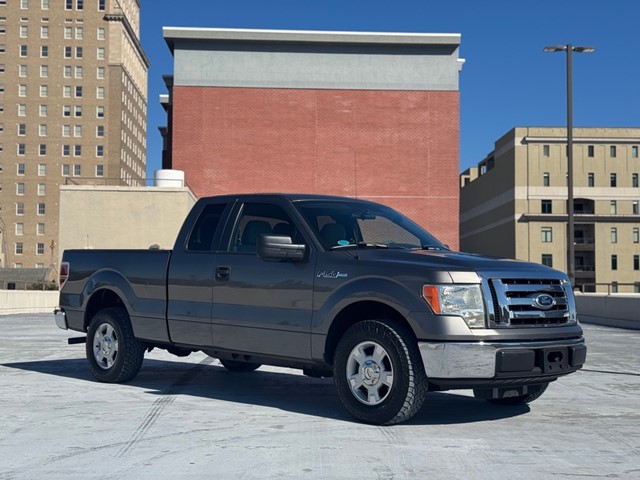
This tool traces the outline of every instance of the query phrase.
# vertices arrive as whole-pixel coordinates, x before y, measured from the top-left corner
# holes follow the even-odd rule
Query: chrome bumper
[[[54,311],[54,316],[56,324],[60,329],[67,330],[68,328],[65,312],[61,309],[56,308]]]
[[[418,345],[426,373],[428,378],[455,379],[490,379],[496,376],[496,366],[498,353],[505,354],[526,351],[531,351],[535,352],[542,349],[584,349],[584,339],[537,342],[521,342],[489,343],[485,342],[451,343],[419,342]]]

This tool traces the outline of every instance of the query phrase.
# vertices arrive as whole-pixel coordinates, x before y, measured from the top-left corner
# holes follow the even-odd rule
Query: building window
[[[96,156],[99,157],[103,157],[104,155],[104,147],[103,145],[100,145],[96,146]]]
[[[18,155],[23,156],[26,154],[26,145],[24,144],[18,144],[17,149],[17,153]]]
[[[47,130],[48,132],[47,125],[45,124],[40,124],[39,127],[39,136],[43,137],[46,136],[47,136]]]
[[[63,145],[62,148],[62,155],[65,156],[70,156],[70,145]]]
[[[45,224],[43,223],[37,223],[36,228],[36,234],[39,235],[44,235],[45,233]]]
[[[63,86],[63,97],[66,98],[70,98],[71,96],[71,86]]]
[[[618,293],[618,282],[615,282],[615,281],[611,283],[610,288],[610,292],[613,293]]]
[[[47,117],[48,113],[48,107],[45,103],[45,105],[40,105],[39,108],[39,116],[42,117]]]
[[[544,243],[550,243],[553,241],[552,228],[553,227],[542,227],[541,230],[541,242]]]
[[[63,67],[63,76],[66,78],[71,78],[72,74],[72,67],[67,65]]]
[[[541,264],[552,268],[553,266],[553,255],[551,254],[542,254],[541,259]]]
[[[27,73],[28,69],[27,65],[19,65],[19,77],[27,77]]]
[[[64,27],[64,38],[67,39],[72,39],[72,27]],[[71,52],[71,51],[72,50],[68,51]],[[67,48],[66,46],[65,48]],[[70,48],[69,46],[68,48]]]
[[[27,45],[20,45],[19,54],[20,57],[27,57],[28,53],[28,49]]]
[[[97,50],[97,59],[100,60],[104,60],[105,58],[105,48],[103,47],[98,47]]]
[[[551,214],[552,212],[552,201],[550,200],[541,200],[541,213],[546,214]]]
[[[549,172],[544,172],[543,175],[543,186],[547,187],[550,186],[550,176]]]
[[[617,243],[617,229],[616,227],[612,227],[610,231],[610,239],[613,244]]]
[[[67,164],[63,164],[62,167],[62,176],[66,176],[65,177],[70,175],[70,166]]]
[[[17,166],[17,175],[22,176],[20,175],[25,175],[25,164],[23,163],[18,163]]]
[[[77,157],[81,156],[82,154],[82,146],[80,145],[74,145],[74,156]]]
[[[99,0],[98,3],[98,9],[99,11],[103,11],[105,10],[106,0]]]
[[[97,67],[97,75],[96,73],[97,79],[105,79],[105,73],[106,71],[104,67]]]
[[[104,118],[105,116],[105,111],[103,106],[100,106],[96,107],[96,117],[99,118]]]
[[[16,236],[22,236],[24,233],[24,224],[22,223],[16,223],[15,227],[15,232]]]
[[[587,155],[589,156],[587,157],[594,157],[594,151],[595,149],[593,145],[588,145],[587,149],[588,149]]]
[[[40,95],[40,97],[46,98],[48,95],[48,86],[46,85],[40,85],[39,91]]]
[[[24,25],[21,25],[20,28],[20,38],[27,38],[28,36],[28,26]]]
[[[42,46],[41,47],[41,52],[40,54],[42,58],[44,58],[48,57],[48,46],[44,45]]]
[[[27,86],[23,84],[22,84],[18,86],[18,95],[21,97],[26,97],[27,95]]]
[[[75,78],[81,79],[82,77],[83,79],[83,67],[81,66],[76,66],[75,69]]]
[[[595,185],[595,177],[594,173],[590,172],[589,174],[588,172],[588,187],[594,187]]]
[[[28,9],[28,0],[20,0],[20,8],[23,9]]]
[[[25,184],[23,183],[17,183],[16,186],[16,195],[24,195],[25,191]]]
[[[69,137],[70,135],[70,125],[62,125],[62,136],[65,137]]]
[[[638,215],[639,211],[639,202],[637,201],[632,201],[632,214],[634,215]]]
[[[106,32],[105,28],[101,27],[100,26],[97,30],[97,39],[100,40],[105,40],[106,38]]]
[[[24,216],[24,203],[20,202],[16,203],[16,215],[22,216],[23,214]]]
[[[83,10],[84,0],[77,0],[76,3],[76,9],[79,10]]]
[[[18,116],[26,116],[26,104],[19,104],[18,107]]]
[[[96,94],[96,98],[99,99],[104,99],[105,94],[105,90],[104,87],[97,87]]]
[[[73,0],[65,0],[65,10],[72,10],[73,6]]]
[[[610,145],[610,157],[612,158],[616,158],[617,154],[617,147],[612,145],[611,147]]]
[[[617,201],[615,200],[611,200],[610,203],[610,213],[613,214],[617,214]]]
[[[76,27],[75,30],[75,38],[78,40],[82,40],[83,38],[83,27]]]
[[[74,125],[74,137],[82,137],[82,125]]]
[[[49,27],[47,26],[41,26],[41,35],[40,35],[42,39],[47,39],[49,36]]]
[[[37,215],[45,215],[46,211],[46,207],[45,203],[38,203],[37,206]]]
[[[41,0],[41,9],[46,10],[50,9],[49,8],[49,0]]]
[[[76,47],[76,58],[83,58],[83,47]]]
[[[81,165],[77,164],[75,165],[74,166],[74,176],[80,176],[81,174]]]
[[[96,165],[96,176],[99,177],[103,177],[104,175],[104,166],[100,164]]]
[[[550,146],[548,145],[543,145],[543,156],[545,157],[549,157],[550,155]]]
[[[639,154],[639,151],[638,146],[632,146],[632,158],[638,158]]]
[[[23,253],[23,244],[21,243],[16,243],[15,246],[15,254],[18,255],[22,255]]]
[[[632,176],[632,187],[637,188],[639,185],[639,178],[638,173],[633,173]]]
[[[39,147],[39,155],[41,156],[45,156],[47,152],[47,149],[46,144],[40,144]]]
[[[617,260],[617,255],[613,254],[615,255],[611,255],[611,270],[617,270],[618,263]]]
[[[63,116],[66,117],[70,117],[71,115],[71,106],[67,105],[63,106]]]
[[[96,128],[96,135],[99,139],[100,138],[104,137],[104,126],[100,125],[99,124]]]
[[[616,187],[617,185],[617,174],[615,173],[611,173],[610,176],[610,186],[612,187]]]
[[[75,106],[74,111],[74,116],[78,118],[81,117],[82,117],[82,107],[80,106]]]
[[[25,136],[26,134],[26,124],[22,123],[18,124],[18,135],[21,136]]]
[[[45,176],[46,174],[46,164],[39,164],[38,167],[38,176]]]
[[[81,86],[76,86],[75,89],[75,97],[77,98],[81,98],[83,95],[83,87]]]
[[[37,243],[36,250],[36,255],[44,255],[45,247],[44,243]]]
[[[632,239],[633,243],[640,243],[640,228],[636,227],[634,227],[632,233]]]
[[[72,58],[72,47],[70,46],[65,46],[64,49],[64,57],[67,58]]]

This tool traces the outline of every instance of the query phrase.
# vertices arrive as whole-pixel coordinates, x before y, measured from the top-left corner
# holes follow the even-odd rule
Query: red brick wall
[[[458,248],[459,93],[455,91],[379,91],[193,87],[173,86],[173,135],[172,168],[185,171],[187,183],[197,196],[253,192],[319,193],[352,196],[370,199],[387,204],[403,212],[453,248]]]

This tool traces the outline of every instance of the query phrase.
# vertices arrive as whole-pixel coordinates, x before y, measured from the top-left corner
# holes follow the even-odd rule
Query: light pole
[[[568,191],[567,206],[568,223],[567,248],[567,272],[572,286],[575,286],[575,282],[574,223],[573,175],[573,144],[572,93],[572,52],[583,53],[591,53],[595,51],[595,47],[568,45],[550,46],[543,47],[544,52],[566,52],[566,64],[567,74],[566,78],[567,88],[567,184]]]

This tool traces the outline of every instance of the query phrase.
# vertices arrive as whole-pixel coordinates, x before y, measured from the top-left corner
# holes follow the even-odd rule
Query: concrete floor
[[[0,316],[0,479],[181,479],[361,479],[543,479],[640,478],[640,332],[587,325],[585,329],[589,351],[585,369],[551,384],[546,393],[529,407],[497,407],[473,398],[470,391],[430,393],[423,409],[412,421],[392,427],[375,427],[355,423],[342,411],[331,379],[311,379],[289,369],[264,367],[250,374],[230,374],[215,361],[200,353],[181,359],[156,349],[146,356],[140,375],[126,385],[99,384],[90,376],[84,355],[84,345],[66,345],[66,337],[77,334],[56,329],[52,315]]]

